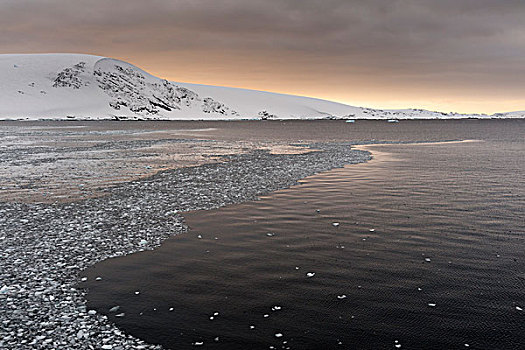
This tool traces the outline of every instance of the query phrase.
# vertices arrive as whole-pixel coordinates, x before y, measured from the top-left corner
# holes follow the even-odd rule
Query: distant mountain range
[[[158,78],[131,64],[119,60],[98,56],[78,54],[0,54],[0,119],[70,119],[169,120],[221,120],[244,119],[446,119],[469,118],[525,118],[525,112],[499,113],[492,115],[445,113],[416,109],[394,110],[384,110],[356,107],[320,99],[252,90],[174,82]]]

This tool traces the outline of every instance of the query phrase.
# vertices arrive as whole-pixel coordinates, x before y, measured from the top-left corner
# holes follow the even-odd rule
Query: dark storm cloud
[[[371,80],[400,79],[399,85],[425,81],[430,84],[468,87],[469,83],[480,85],[495,83],[504,84],[516,93],[524,91],[525,23],[525,2],[508,0],[371,0],[365,1],[331,0],[314,1],[310,0],[199,0],[179,1],[92,0],[88,1],[52,0],[29,1],[21,0],[0,1],[0,52],[87,52],[131,58],[138,52],[152,56],[156,54],[184,52],[201,52],[218,59],[224,55],[254,55],[263,64],[266,57],[284,57],[289,64],[281,63],[281,70],[324,71],[343,80],[356,75],[370,75]]]

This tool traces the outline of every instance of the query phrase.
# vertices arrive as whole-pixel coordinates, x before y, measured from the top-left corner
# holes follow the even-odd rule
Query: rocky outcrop
[[[223,104],[208,97],[203,99],[196,93],[186,88],[175,85],[167,80],[154,79],[149,79],[142,73],[132,68],[125,68],[118,65],[114,65],[115,70],[104,70],[99,68],[94,72],[100,88],[106,92],[112,99],[110,106],[117,110],[125,107],[134,112],[140,114],[160,114],[162,111],[169,112],[186,108],[197,108],[206,113],[217,113],[226,116],[238,115],[237,113]]]
[[[109,105],[116,111],[125,108],[141,117],[154,116],[161,116],[169,112],[186,109],[211,114],[219,114],[225,117],[239,116],[239,114],[224,104],[209,97],[202,97],[192,90],[176,85],[166,80],[159,79],[145,74],[136,67],[116,64],[106,64],[96,67],[91,71],[87,70],[86,62],[80,62],[59,72],[53,81],[53,87],[78,89],[89,84],[89,80],[95,81],[102,90],[111,98]]]
[[[81,74],[85,72],[86,62],[80,62],[71,67],[66,68],[57,74],[52,86],[56,88],[61,87],[65,87],[69,88],[78,89],[84,86],[88,86],[90,81],[85,81],[81,78]]]

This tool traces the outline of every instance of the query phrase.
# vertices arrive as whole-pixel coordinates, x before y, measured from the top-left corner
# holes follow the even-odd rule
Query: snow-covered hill
[[[224,87],[172,82],[158,78],[128,63],[114,59],[97,56],[76,54],[10,54],[0,56],[0,119],[160,119],[183,120],[208,119],[308,119],[333,118],[356,119],[416,119],[490,117],[485,115],[446,114],[421,110],[379,110],[356,107],[318,99],[251,90]],[[510,117],[525,118],[525,111],[493,115],[500,118]]]

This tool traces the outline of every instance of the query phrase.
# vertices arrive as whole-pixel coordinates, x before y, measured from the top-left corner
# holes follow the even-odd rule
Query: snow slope
[[[158,78],[126,62],[98,56],[75,54],[9,54],[0,56],[0,119],[160,119],[183,120],[206,119],[304,119],[335,118],[358,119],[416,119],[489,117],[485,115],[446,114],[421,110],[379,110],[356,107],[319,99],[251,90],[224,87],[172,82]],[[494,115],[500,118],[510,117],[524,118],[525,111]]]

